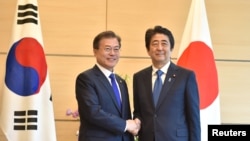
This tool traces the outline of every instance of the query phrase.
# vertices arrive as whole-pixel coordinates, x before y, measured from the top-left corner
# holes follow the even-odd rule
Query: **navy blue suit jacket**
[[[156,107],[154,106],[152,94],[152,66],[144,69],[134,74],[133,81],[134,107],[134,118],[139,118],[141,121],[141,129],[139,133],[140,141],[153,141],[155,137],[155,141],[200,141],[200,117],[199,100],[198,89],[194,72],[175,65],[171,62],[168,70],[166,76]]]
[[[76,96],[80,118],[79,141],[133,141],[133,136],[127,132],[124,131],[126,124],[126,120],[131,118],[131,112],[129,102],[129,98],[127,85],[125,81],[120,77],[116,74],[116,79],[119,85],[121,93],[122,99],[122,110],[119,110],[118,106],[112,87],[110,83],[106,77],[96,65],[94,67],[81,73],[77,76],[75,88]]]

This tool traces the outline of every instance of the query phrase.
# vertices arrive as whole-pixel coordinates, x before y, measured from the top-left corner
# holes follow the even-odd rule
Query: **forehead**
[[[153,35],[151,39],[151,42],[160,41],[165,41],[169,42],[169,37],[163,34],[158,33],[154,35]]]

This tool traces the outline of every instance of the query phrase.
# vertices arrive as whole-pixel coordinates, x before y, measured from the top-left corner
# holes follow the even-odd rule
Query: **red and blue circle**
[[[45,56],[43,49],[43,48],[39,42],[35,39],[33,38],[27,37],[21,39],[13,44],[10,49],[9,53],[7,57],[6,65],[6,69],[5,82],[7,87],[12,91],[18,95],[23,96],[28,96],[36,94],[39,92],[41,87],[45,81],[47,74],[47,66]]]

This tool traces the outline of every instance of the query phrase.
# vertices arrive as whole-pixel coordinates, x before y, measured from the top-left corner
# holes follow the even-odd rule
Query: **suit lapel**
[[[166,77],[164,81],[164,83],[160,94],[159,99],[157,103],[156,108],[158,108],[162,102],[167,97],[169,89],[171,88],[175,80],[176,72],[178,70],[176,66],[174,65],[176,64],[171,63],[168,69]]]
[[[116,100],[114,92],[110,83],[107,79],[106,77],[96,65],[94,68],[97,78],[97,80],[99,80],[106,88],[108,92],[108,94],[112,99],[112,100],[116,106],[117,110],[119,110],[120,114],[121,112],[121,111]],[[118,84],[119,84],[119,83],[117,80]]]
[[[146,94],[144,95],[148,98],[144,98],[150,101],[147,101],[153,110],[155,108],[153,99],[152,86],[152,70],[153,72],[152,67],[151,65],[148,69],[147,68],[143,75],[143,82],[145,82],[145,86],[143,86],[145,89]]]

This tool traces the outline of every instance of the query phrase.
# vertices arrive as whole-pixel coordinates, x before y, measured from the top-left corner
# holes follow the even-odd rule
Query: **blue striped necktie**
[[[121,103],[120,94],[116,81],[115,76],[112,72],[109,77],[111,78],[111,81],[112,87],[114,91],[116,99],[120,109],[121,109]]]
[[[157,76],[157,77],[154,84],[153,95],[154,103],[155,107],[158,101],[159,96],[161,91],[162,86],[162,82],[161,75],[164,73],[160,70],[159,70],[156,72]]]

